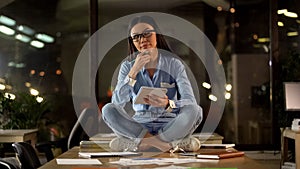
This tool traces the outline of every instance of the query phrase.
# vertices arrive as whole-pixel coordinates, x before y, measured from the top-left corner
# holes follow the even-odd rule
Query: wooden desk
[[[265,169],[265,167],[253,160],[248,158],[249,157],[245,156],[243,157],[239,157],[227,159],[223,159],[218,161],[210,162],[187,163],[185,164],[176,164],[176,166],[196,167],[207,168],[205,167],[216,168],[222,168],[220,167],[227,168],[249,169]],[[57,165],[56,161],[55,159],[45,164],[38,169],[65,169],[86,168],[90,168],[109,167],[113,168],[111,167],[121,168],[121,166],[117,165],[110,164],[109,162],[119,160],[118,156],[113,158],[99,158],[99,160],[104,164],[100,166],[80,165],[82,166],[70,165]],[[58,158],[64,158],[79,159],[78,153],[79,149],[78,147],[75,147],[59,156]],[[153,157],[166,158],[179,157],[179,155],[177,154],[164,153]],[[156,165],[152,164],[154,165],[141,166],[137,166],[125,167],[128,168],[132,168],[137,169],[144,168],[148,168],[161,167]],[[149,154],[145,155],[149,157]]]
[[[34,146],[37,140],[37,135],[38,129],[6,129],[4,130],[0,130],[0,143],[5,143],[22,142],[30,142]]]
[[[224,137],[216,133],[209,134],[207,133],[194,133],[193,136],[199,139],[201,143],[210,144],[222,144],[222,139],[223,141]],[[104,141],[110,141],[117,136],[113,133],[99,133],[94,136],[90,137],[90,140],[95,141],[99,140]]]
[[[282,152],[282,161],[281,159],[282,165],[285,161],[286,163],[288,152],[288,139],[293,139],[295,143],[295,157],[296,169],[300,169],[300,132],[297,132],[292,130],[288,128],[285,128],[282,134],[282,148],[281,146]]]

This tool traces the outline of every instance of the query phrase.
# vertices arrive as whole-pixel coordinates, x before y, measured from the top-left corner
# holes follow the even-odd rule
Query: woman
[[[191,85],[186,73],[185,68],[181,61],[174,57],[158,27],[153,18],[146,16],[140,16],[133,19],[128,28],[128,59],[123,62],[119,72],[117,84],[113,93],[112,99],[112,103],[107,104],[103,107],[102,112],[103,119],[111,129],[115,132],[118,137],[114,139],[109,143],[112,150],[121,151],[142,151],[153,147],[163,152],[178,146],[186,151],[197,151],[200,147],[200,142],[191,135],[201,122],[202,118],[202,109],[196,102]],[[167,93],[160,96],[151,93],[144,98],[145,104],[133,104],[133,108],[136,112],[132,117],[128,115],[124,109],[125,104],[136,99],[137,94],[142,86],[162,88],[167,88]]]

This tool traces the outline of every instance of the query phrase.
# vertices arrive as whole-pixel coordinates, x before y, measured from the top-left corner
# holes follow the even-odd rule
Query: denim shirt
[[[196,100],[194,96],[192,87],[186,73],[185,68],[182,62],[178,59],[171,55],[159,53],[158,59],[158,63],[152,80],[149,75],[147,70],[144,68],[137,74],[136,78],[136,82],[133,87],[129,85],[129,79],[128,74],[130,70],[134,63],[134,61],[130,61],[126,60],[122,63],[119,72],[117,84],[113,92],[112,103],[116,104],[122,107],[128,102],[135,99],[140,88],[143,86],[167,88],[167,93],[168,99],[175,101],[176,108],[170,113],[166,113],[165,107],[154,107],[149,105],[139,104],[132,104],[134,109],[136,113],[134,117],[141,116],[141,118],[150,118],[149,121],[165,116],[171,117],[175,117],[178,112],[179,114],[180,107],[191,104],[197,104]]]

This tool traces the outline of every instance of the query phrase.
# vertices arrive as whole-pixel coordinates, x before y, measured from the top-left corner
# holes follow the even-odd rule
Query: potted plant
[[[44,101],[39,103],[36,99],[36,96],[31,95],[28,93],[18,93],[16,98],[12,99],[8,96],[9,97],[5,97],[4,93],[0,92],[0,128],[5,129],[31,129],[38,128],[39,123],[41,118],[46,112],[50,111],[48,102]]]

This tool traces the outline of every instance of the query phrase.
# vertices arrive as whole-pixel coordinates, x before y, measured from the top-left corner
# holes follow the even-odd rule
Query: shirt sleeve
[[[116,86],[113,92],[112,99],[112,103],[116,104],[122,107],[124,107],[125,106],[127,102],[129,102],[131,98],[131,94],[133,91],[133,87],[129,85],[129,79],[128,74],[131,68],[130,64],[128,61],[124,61],[121,65],[119,72]]]
[[[175,65],[175,69],[172,69],[175,71],[177,87],[177,90],[180,96],[181,97],[177,100],[173,100],[175,103],[176,107],[182,107],[186,105],[197,104],[197,102],[195,98],[191,84],[186,72],[185,67],[178,59]]]

